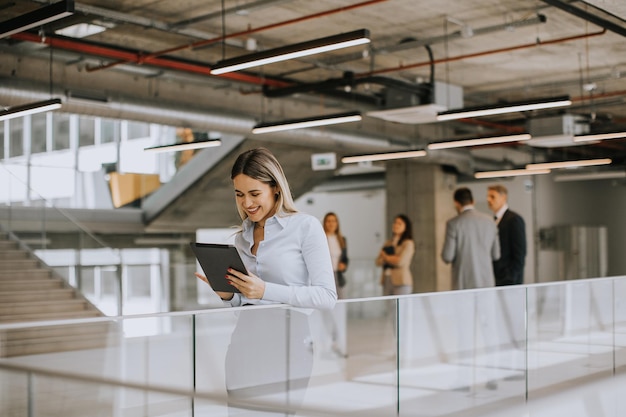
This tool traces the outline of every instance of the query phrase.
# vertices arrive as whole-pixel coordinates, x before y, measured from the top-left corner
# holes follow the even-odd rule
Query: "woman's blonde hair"
[[[234,164],[231,171],[231,179],[234,179],[237,175],[242,174],[276,188],[276,201],[275,206],[277,216],[283,216],[298,212],[295,206],[288,183],[283,170],[280,164],[274,155],[266,148],[261,147],[246,151],[240,154]],[[242,220],[244,220],[248,217],[244,210],[237,204],[237,209]]]

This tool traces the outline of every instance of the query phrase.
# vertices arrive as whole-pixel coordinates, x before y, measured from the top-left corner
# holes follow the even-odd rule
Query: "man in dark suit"
[[[525,223],[522,217],[508,208],[508,190],[503,185],[489,185],[487,195],[487,200],[489,207],[493,212],[496,223],[497,221],[501,255],[499,260],[493,262],[493,264],[496,286],[523,284],[526,249],[526,238]]]

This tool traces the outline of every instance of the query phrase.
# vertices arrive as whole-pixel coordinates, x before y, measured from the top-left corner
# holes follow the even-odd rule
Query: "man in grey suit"
[[[500,258],[500,250],[497,226],[491,217],[475,210],[473,197],[471,191],[467,188],[458,188],[454,194],[454,202],[458,215],[447,222],[445,240],[441,256],[445,263],[452,263],[453,289],[465,289],[489,287],[495,286],[495,281],[492,262]]]
[[[491,217],[474,209],[473,193],[467,188],[458,188],[454,194],[454,202],[458,215],[447,222],[445,240],[441,256],[444,262],[452,264],[453,289],[469,289],[495,286],[495,281],[492,262],[500,257],[500,250],[497,226]],[[455,317],[462,317],[463,323],[457,326],[458,335],[457,342],[459,351],[472,352],[477,355],[475,338],[476,330],[480,329],[479,333],[483,339],[483,344],[491,349],[496,349],[499,344],[495,321],[496,313],[494,291],[485,291],[477,294],[461,303],[452,303],[457,312]],[[485,369],[481,371],[487,379],[485,387],[490,390],[497,389],[496,375],[497,365],[497,355],[492,351],[485,359]],[[457,372],[457,380],[453,385],[455,390],[469,390],[474,383],[474,379],[460,368]]]

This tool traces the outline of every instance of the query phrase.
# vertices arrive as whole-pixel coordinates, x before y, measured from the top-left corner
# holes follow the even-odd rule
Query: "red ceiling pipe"
[[[475,53],[439,59],[433,61],[423,62],[407,65],[402,65],[398,67],[389,68],[355,75],[357,77],[364,77],[392,72],[402,71],[403,70],[425,66],[473,58],[500,53],[546,45],[560,43],[597,36],[605,34],[607,30],[603,29],[602,31],[586,34],[556,39],[555,40],[543,41],[538,40],[537,42],[533,43],[510,47]]]
[[[146,63],[151,63],[154,58],[167,54],[187,49],[191,49],[219,42],[228,39],[247,35],[258,32],[276,28],[316,18],[324,17],[329,15],[383,2],[389,0],[370,0],[364,2],[342,7],[297,18],[264,26],[257,28],[230,34],[212,39],[204,40],[167,49],[147,54],[135,54],[131,59],[125,59],[105,65],[89,68],[88,71],[95,71],[103,69],[107,69],[117,65],[131,62],[139,64]]]
[[[87,54],[106,58],[128,60],[134,59],[138,54],[106,46],[95,45],[71,39],[51,37],[50,36],[42,37],[36,34],[25,32],[12,35],[13,39],[47,44],[53,47]],[[156,57],[149,61],[151,65],[159,67],[210,76],[210,69],[208,65],[179,61],[163,57]],[[239,72],[228,73],[223,75],[226,78],[238,81],[243,82],[261,85],[269,85],[277,87],[284,87],[290,84],[281,81],[269,79]]]
[[[519,126],[511,126],[501,123],[496,123],[478,119],[470,119],[464,118],[466,119],[459,119],[462,123],[487,127],[493,129],[507,132],[508,133],[526,133],[526,128]]]
[[[571,98],[571,101],[575,102],[582,101],[592,101],[599,98],[618,97],[624,95],[626,95],[626,90],[620,90],[622,91],[618,91],[610,92],[600,93],[584,96],[579,97]]]

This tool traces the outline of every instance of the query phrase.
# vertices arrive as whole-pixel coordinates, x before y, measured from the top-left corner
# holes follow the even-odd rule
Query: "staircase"
[[[89,318],[105,316],[75,289],[71,287],[49,267],[34,256],[28,249],[24,248],[7,234],[0,232],[0,325],[27,322]],[[34,326],[12,329],[0,329],[0,357],[8,357],[102,347],[106,344],[110,326],[108,322],[74,324],[59,324],[52,326]]]

